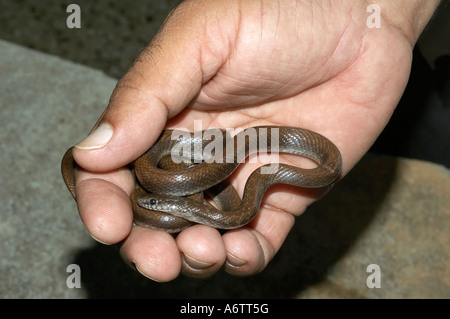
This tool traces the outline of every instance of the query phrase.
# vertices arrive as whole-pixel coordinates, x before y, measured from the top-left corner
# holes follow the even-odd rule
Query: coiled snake
[[[231,138],[225,130],[207,130],[197,134],[167,130],[163,132],[157,142],[144,154],[133,163],[135,172],[139,185],[130,196],[133,208],[135,224],[162,230],[173,233],[178,232],[195,223],[199,223],[222,229],[231,229],[240,227],[251,221],[257,213],[265,192],[273,184],[280,183],[309,188],[325,187],[333,184],[341,172],[342,162],[340,152],[332,142],[318,133],[300,128],[272,126],[261,126],[245,129]],[[252,172],[246,183],[242,201],[234,189],[224,181],[249,154],[268,151],[274,154],[278,152],[295,154],[309,158],[318,163],[318,167],[306,169],[280,163],[270,163],[262,166]],[[74,198],[76,198],[73,171],[74,163],[71,147],[62,158],[61,170],[65,183]],[[216,203],[217,207],[207,203],[202,196],[196,198],[190,195],[201,193],[206,190]],[[170,165],[169,156],[176,161],[193,159],[202,163]]]

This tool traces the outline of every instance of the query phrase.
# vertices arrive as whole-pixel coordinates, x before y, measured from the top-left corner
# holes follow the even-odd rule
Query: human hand
[[[124,259],[133,264],[143,275],[158,281],[168,281],[177,277],[181,269],[194,276],[208,276],[223,267],[233,275],[249,275],[262,271],[280,248],[298,216],[313,202],[324,194],[319,191],[307,191],[284,185],[276,185],[267,192],[259,213],[247,226],[221,234],[211,227],[196,225],[183,231],[175,238],[165,232],[132,226],[132,212],[129,196],[134,187],[134,178],[126,165],[136,159],[153,144],[164,128],[181,127],[193,130],[194,120],[201,120],[203,130],[212,127],[229,128],[271,125],[295,126],[317,131],[332,140],[340,149],[343,159],[343,175],[347,173],[370,147],[389,119],[408,81],[412,47],[434,8],[429,4],[417,7],[424,10],[422,22],[418,19],[406,27],[409,15],[405,13],[399,24],[393,22],[390,4],[381,7],[383,16],[381,29],[367,28],[367,2],[355,0],[336,3],[332,1],[209,1],[185,1],[171,15],[156,37],[138,58],[128,73],[119,81],[108,106],[91,135],[77,145],[73,152],[74,158],[83,169],[76,173],[76,193],[80,215],[91,235],[100,242],[107,244],[122,242],[121,253]],[[241,194],[246,180],[257,164],[244,164],[232,177],[231,181]],[[291,156],[282,156],[283,160],[307,166],[304,160]]]

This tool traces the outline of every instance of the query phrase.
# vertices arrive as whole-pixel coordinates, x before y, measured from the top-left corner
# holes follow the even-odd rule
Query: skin
[[[202,129],[213,127],[229,128],[263,125],[283,125],[307,128],[325,135],[337,145],[343,157],[343,176],[347,173],[369,149],[388,121],[403,92],[409,76],[413,46],[437,5],[438,1],[379,1],[382,16],[380,29],[369,29],[366,24],[368,2],[359,0],[333,1],[266,1],[210,0],[183,2],[169,17],[156,37],[139,56],[127,74],[119,81],[108,106],[96,126],[106,123],[114,132],[108,143],[99,140],[96,133],[77,144],[73,153],[75,159],[83,169],[76,172],[76,187],[78,208],[82,219],[91,235],[104,244],[121,243],[121,256],[145,276],[156,281],[169,281],[177,277],[181,271],[189,276],[202,277],[211,275],[222,267],[232,275],[242,276],[256,274],[264,269],[280,248],[298,216],[312,203],[324,195],[324,191],[308,191],[284,185],[270,187],[257,217],[247,226],[221,234],[211,227],[196,225],[174,237],[164,232],[132,226],[132,212],[129,197],[134,185],[133,177],[125,165],[136,159],[151,146],[164,128],[182,127],[193,130],[194,119],[202,121]],[[247,178],[258,164],[246,164],[237,170],[231,180],[241,195]],[[295,156],[282,156],[284,162],[307,167],[312,164]]]

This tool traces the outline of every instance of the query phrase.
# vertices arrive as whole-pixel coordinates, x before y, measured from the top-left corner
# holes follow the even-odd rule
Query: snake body
[[[325,137],[315,132],[301,128],[269,126],[247,128],[231,138],[224,130],[204,131],[200,134],[189,134],[179,131],[164,131],[156,143],[144,154],[134,162],[135,174],[140,184],[130,196],[134,212],[134,220],[136,224],[169,232],[178,232],[194,223],[199,223],[222,229],[231,229],[240,227],[251,221],[258,212],[264,194],[271,185],[280,183],[309,188],[325,187],[333,184],[341,172],[342,162],[340,153],[336,146]],[[216,186],[227,178],[246,157],[253,153],[266,151],[295,154],[309,158],[318,163],[318,167],[306,169],[280,163],[272,163],[264,165],[252,172],[245,185],[243,197],[241,202],[233,188],[228,185]],[[62,162],[62,174],[69,190],[75,198],[73,172],[74,162],[69,148]],[[175,169],[169,169],[158,166],[161,160],[168,156],[181,158],[185,161],[194,158],[202,162],[194,165],[185,164]],[[189,196],[212,188],[217,187],[212,196],[218,207],[208,204],[202,199],[196,199]],[[215,147],[214,152],[205,152],[212,143]],[[179,152],[189,150],[188,155]],[[221,153],[220,148],[227,151]]]

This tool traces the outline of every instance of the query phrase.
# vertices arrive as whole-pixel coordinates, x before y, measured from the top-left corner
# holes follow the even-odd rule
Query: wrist
[[[411,44],[413,46],[433,15],[441,0],[398,0],[394,1],[390,0],[369,0],[368,2],[379,5],[382,18],[402,33],[408,40]]]

